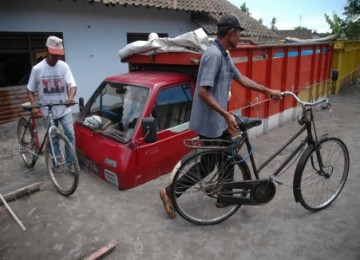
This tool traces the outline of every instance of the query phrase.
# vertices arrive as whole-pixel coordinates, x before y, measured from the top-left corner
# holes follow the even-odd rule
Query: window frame
[[[46,54],[45,49],[46,40],[49,35],[54,35],[63,39],[63,32],[12,32],[0,31],[0,61],[4,69],[5,86],[15,86],[28,83],[26,79],[28,77],[33,66],[37,64],[41,58],[45,58]],[[16,60],[21,63],[21,76],[18,74],[19,66],[13,66],[14,68],[9,67],[9,60]],[[16,75],[11,77],[12,72]]]
[[[157,133],[168,130],[175,132],[179,132],[188,129],[188,125],[190,120],[190,116],[192,107],[193,94],[192,96],[192,86],[191,82],[186,82],[174,85],[173,85],[166,88],[160,89],[157,94],[154,106],[152,109],[152,114],[156,118],[157,122]],[[180,88],[181,86],[182,90],[180,90],[183,94],[182,98],[186,99],[182,102],[169,102],[159,105],[165,108],[166,114],[160,113],[158,109],[159,109],[158,100],[162,92],[169,91],[176,88]],[[174,109],[179,111],[175,118],[173,113]],[[179,121],[175,125],[171,122],[175,120]],[[160,116],[165,118],[165,122],[161,121]],[[182,110],[185,108],[185,111]],[[183,114],[182,116],[179,114]]]
[[[127,35],[127,44],[137,41],[147,41],[148,39],[148,37],[151,32],[149,33],[140,33],[128,32]],[[160,38],[169,37],[168,34],[169,33],[157,33],[159,37]]]

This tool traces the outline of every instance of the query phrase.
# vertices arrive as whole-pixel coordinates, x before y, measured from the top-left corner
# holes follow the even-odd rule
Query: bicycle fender
[[[298,162],[294,173],[293,184],[293,190],[295,202],[297,203],[299,202],[300,194],[300,188],[298,184],[300,182],[299,178],[304,166],[305,162],[309,155],[309,153],[315,149],[315,145],[313,144],[312,144],[308,146],[301,156]]]
[[[54,125],[50,125],[49,130],[48,128],[48,133],[49,133],[53,134],[58,133],[58,128],[55,126]]]
[[[175,175],[183,163],[191,158],[201,151],[198,150],[194,150],[183,157],[175,166],[171,172],[169,180],[169,181],[170,186],[173,182]],[[242,162],[240,163],[244,166],[247,173],[247,176],[245,176],[249,179],[251,179],[251,173],[249,168],[246,162]],[[238,161],[242,161],[243,158],[239,155],[236,155],[236,160]],[[211,151],[211,149],[202,149],[201,152],[206,151]]]
[[[190,158],[194,156],[194,155],[200,151],[197,150],[195,150],[191,152],[186,155],[181,159],[177,163],[173,169],[170,176],[169,182],[170,186],[173,182],[173,180],[177,171],[178,171],[182,164]]]

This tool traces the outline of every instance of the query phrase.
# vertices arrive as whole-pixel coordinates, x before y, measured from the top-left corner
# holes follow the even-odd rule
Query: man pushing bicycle
[[[27,87],[27,92],[29,100],[32,106],[36,103],[35,98],[35,92],[38,91],[39,101],[42,104],[58,103],[62,101],[70,104],[74,103],[74,99],[77,89],[76,83],[68,64],[61,60],[64,55],[64,50],[62,42],[62,39],[55,36],[48,36],[46,43],[46,58],[33,67],[29,79]],[[72,110],[69,106],[57,106],[53,108],[53,114],[56,120],[62,124],[65,134],[75,148],[75,138],[73,125]],[[49,119],[47,118],[48,112],[46,107],[42,107],[40,112],[39,108],[32,108],[31,115],[36,118],[44,116],[45,128],[49,123]]]
[[[238,131],[238,127],[235,117],[227,111],[227,105],[232,80],[234,80],[246,88],[252,90],[265,94],[276,100],[281,99],[281,92],[278,90],[273,90],[265,87],[257,83],[240,73],[233,63],[228,51],[231,48],[236,48],[241,33],[244,29],[235,15],[231,14],[225,14],[219,19],[218,26],[217,38],[212,46],[209,47],[202,55],[199,67],[197,82],[193,102],[189,128],[197,133],[201,139],[218,139],[231,140],[231,132]],[[176,214],[170,198],[170,186],[160,190],[160,196],[163,203],[165,211],[170,218],[174,218]]]

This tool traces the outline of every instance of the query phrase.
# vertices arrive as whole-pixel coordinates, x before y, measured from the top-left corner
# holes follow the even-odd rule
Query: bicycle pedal
[[[272,175],[270,177],[271,181],[275,182],[276,184],[281,185],[283,184],[283,182],[279,180],[276,176]]]

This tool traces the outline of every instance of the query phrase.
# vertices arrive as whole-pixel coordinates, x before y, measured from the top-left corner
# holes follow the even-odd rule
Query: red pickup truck
[[[183,144],[183,139],[190,138],[197,136],[188,127],[196,78],[197,62],[201,55],[194,53],[186,53],[176,54],[172,53],[148,57],[135,55],[127,58],[131,72],[106,78],[99,86],[83,108],[75,124],[76,145],[80,163],[87,169],[121,189],[127,189],[132,188],[170,172],[179,159],[185,155],[188,151]],[[174,63],[174,57],[178,58],[175,65],[165,65]]]

